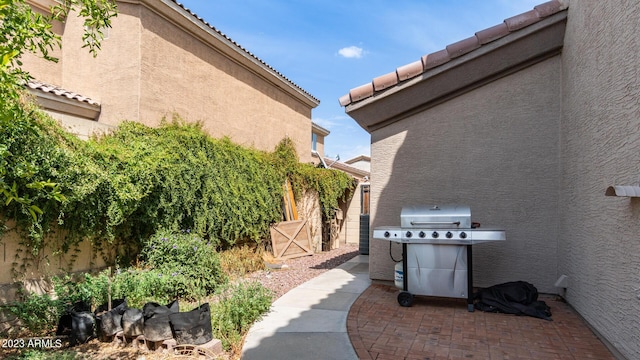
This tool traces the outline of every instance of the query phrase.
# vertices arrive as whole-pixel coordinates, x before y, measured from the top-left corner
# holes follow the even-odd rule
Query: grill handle
[[[452,225],[460,226],[460,222],[438,222],[418,221],[411,221],[410,224],[413,225]]]

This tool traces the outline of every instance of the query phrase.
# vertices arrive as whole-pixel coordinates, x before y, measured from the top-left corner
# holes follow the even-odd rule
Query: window
[[[317,151],[317,135],[316,133],[312,133],[312,151]]]

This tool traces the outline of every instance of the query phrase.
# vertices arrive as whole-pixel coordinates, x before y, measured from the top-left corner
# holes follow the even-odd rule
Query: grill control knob
[[[385,238],[389,238],[390,237],[390,233],[389,231],[385,231],[383,235],[384,235]]]
[[[446,238],[450,239],[454,236],[453,235],[451,232],[447,232],[445,236],[446,236]]]
[[[461,232],[459,235],[461,239],[465,239],[467,238],[467,234],[465,232]]]
[[[406,235],[407,238],[411,238],[412,237],[412,233],[409,231],[407,231],[405,235]]]
[[[434,231],[432,234],[432,238],[438,238],[439,236],[438,232]]]
[[[420,238],[424,238],[426,235],[424,231],[420,231],[419,234],[419,236]]]

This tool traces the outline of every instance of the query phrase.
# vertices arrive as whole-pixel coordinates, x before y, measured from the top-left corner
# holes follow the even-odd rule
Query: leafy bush
[[[161,229],[173,230],[188,229],[206,238],[215,246],[231,246],[238,241],[260,242],[268,233],[269,224],[279,220],[280,216],[281,186],[283,180],[268,161],[265,153],[233,144],[228,139],[216,140],[206,135],[197,124],[184,124],[178,119],[171,123],[164,123],[160,128],[150,128],[137,123],[123,123],[113,135],[100,138],[91,144],[95,151],[92,157],[112,175],[106,180],[108,193],[105,199],[111,199],[104,207],[109,226],[104,232],[139,241]]]
[[[253,323],[259,319],[269,310],[272,300],[272,295],[270,291],[257,282],[240,282],[220,292],[220,297],[218,302],[213,304],[211,308],[213,335],[222,341],[223,347],[227,350],[232,350],[236,353],[240,352],[242,344],[242,339]]]
[[[182,298],[190,300],[196,300],[214,292],[219,285],[227,281],[221,267],[219,255],[211,242],[189,231],[184,231],[180,233],[174,233],[166,231],[161,231],[150,238],[142,252],[142,258],[146,261],[145,265],[151,268],[151,272],[164,281],[164,293],[174,298]]]
[[[340,200],[348,200],[352,195],[352,191],[357,186],[357,181],[348,175],[341,171],[330,169],[326,169],[309,164],[299,163],[297,154],[295,148],[291,139],[286,138],[279,143],[272,154],[272,161],[277,170],[284,173],[286,177],[292,181],[296,199],[299,199],[305,189],[314,189],[318,194],[323,213],[326,218],[332,218],[334,209],[338,208]]]
[[[66,133],[52,120],[34,110],[14,121],[11,116],[0,118],[0,189],[7,200],[0,202],[0,214],[17,220],[20,228],[26,229],[23,245],[32,256],[38,256],[49,236],[49,225],[56,224],[69,235],[56,238],[60,245],[52,250],[65,253],[72,249],[83,239],[90,239],[95,248],[108,262],[128,266],[134,260],[147,239],[161,229],[172,231],[187,229],[219,248],[230,248],[237,243],[260,243],[269,237],[269,225],[281,220],[282,185],[287,177],[292,180],[298,198],[305,189],[312,188],[318,192],[325,214],[329,216],[340,198],[346,197],[354,184],[350,177],[342,172],[317,168],[312,165],[299,163],[291,140],[284,139],[272,154],[235,145],[227,139],[213,139],[204,133],[198,124],[186,124],[177,118],[154,129],[137,123],[124,122],[114,133],[83,142]]]
[[[2,214],[18,221],[19,227],[26,234],[24,243],[35,256],[43,244],[43,234],[48,230],[48,226],[57,218],[61,203],[65,198],[57,181],[60,175],[60,171],[69,165],[71,159],[65,148],[61,146],[54,121],[48,118],[28,103],[10,102],[0,108],[0,197],[2,205]]]
[[[27,296],[23,297],[22,301],[5,306],[7,310],[21,320],[23,325],[28,329],[31,334],[36,335],[44,335],[51,331],[57,322],[61,313],[61,301],[53,299],[47,294],[41,295],[32,294]]]
[[[54,291],[59,303],[58,307],[62,312],[69,306],[79,301],[82,301],[94,307],[94,308],[106,302],[108,298],[109,280],[109,270],[105,270],[95,275],[86,273],[77,278],[67,275],[60,277],[54,277],[51,279],[54,286]]]
[[[112,298],[125,298],[129,307],[142,308],[144,304],[151,301],[164,304],[177,299],[174,283],[177,281],[171,277],[165,276],[160,272],[153,270],[149,270],[132,268],[118,273],[114,276],[112,287]],[[187,282],[182,279],[182,283]]]

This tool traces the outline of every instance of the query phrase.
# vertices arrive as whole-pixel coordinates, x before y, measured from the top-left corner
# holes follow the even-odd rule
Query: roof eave
[[[370,172],[362,169],[356,168],[347,164],[340,162],[335,162],[330,165],[330,168],[342,171],[354,176],[357,176],[362,178],[370,176]],[[332,159],[325,158],[325,162]]]
[[[74,99],[70,99],[63,95],[57,95],[53,93],[44,92],[36,89],[28,88],[29,91],[36,96],[36,100],[39,106],[44,109],[80,117],[93,120],[97,120],[100,114],[101,108],[100,104],[92,104]]]
[[[330,133],[330,131],[322,127],[314,122],[312,122],[312,132],[317,134],[321,136],[328,136]]]
[[[567,12],[564,10],[488,44],[482,46],[466,54],[428,70],[418,76],[397,84],[360,101],[345,106],[345,112],[355,120],[367,132],[371,132],[486,84],[556,55],[560,53],[563,46]]]

